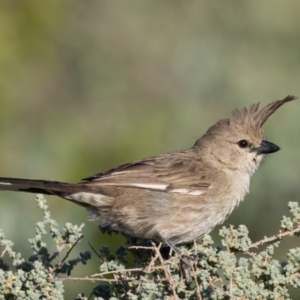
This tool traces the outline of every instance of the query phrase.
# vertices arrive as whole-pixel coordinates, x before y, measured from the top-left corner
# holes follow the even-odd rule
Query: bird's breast
[[[231,182],[231,186],[229,187],[227,195],[226,194],[227,201],[224,201],[225,205],[224,210],[224,214],[226,214],[225,219],[229,216],[235,207],[240,204],[240,203],[244,198],[249,191],[250,181],[250,177],[247,173],[247,175],[239,175],[234,177]]]

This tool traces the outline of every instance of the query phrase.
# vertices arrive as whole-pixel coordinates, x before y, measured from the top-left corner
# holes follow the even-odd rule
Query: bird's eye
[[[249,143],[245,140],[244,139],[239,141],[238,140],[238,144],[240,148],[244,148],[248,147]]]

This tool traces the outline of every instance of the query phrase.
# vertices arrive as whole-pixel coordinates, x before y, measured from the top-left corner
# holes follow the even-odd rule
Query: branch
[[[271,242],[275,240],[280,240],[285,236],[293,236],[295,233],[300,232],[300,226],[298,226],[298,227],[292,230],[281,233],[283,232],[279,231],[281,232],[277,235],[274,235],[270,237],[266,237],[263,239],[257,242],[253,243],[249,246],[249,250],[251,248],[259,248],[257,247],[267,243]]]

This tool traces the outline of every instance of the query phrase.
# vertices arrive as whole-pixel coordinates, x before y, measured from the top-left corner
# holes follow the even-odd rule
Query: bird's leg
[[[180,256],[180,264],[184,279],[186,283],[186,284],[190,284],[192,282],[191,275],[191,263],[189,259],[185,256],[184,255],[183,257],[181,252],[170,240],[160,236],[161,239],[164,244],[168,246],[176,253]]]

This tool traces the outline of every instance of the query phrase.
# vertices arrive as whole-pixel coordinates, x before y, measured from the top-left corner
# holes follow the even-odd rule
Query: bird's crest
[[[237,110],[233,111],[232,117],[230,119],[230,125],[237,128],[244,128],[248,131],[254,132],[260,135],[263,135],[262,127],[267,120],[279,107],[288,102],[298,98],[290,95],[281,100],[274,101],[270,103],[264,107],[259,110],[259,103],[253,104],[248,108],[244,108],[241,110]]]

